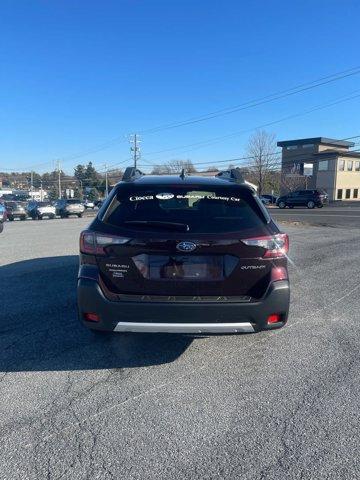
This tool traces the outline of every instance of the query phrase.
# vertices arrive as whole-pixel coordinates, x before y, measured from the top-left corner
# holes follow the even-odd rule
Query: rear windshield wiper
[[[139,220],[128,220],[130,221],[125,221],[124,224],[129,224],[143,226],[156,227],[163,228],[167,228],[186,232],[189,231],[189,225],[182,223],[171,222],[163,221]]]

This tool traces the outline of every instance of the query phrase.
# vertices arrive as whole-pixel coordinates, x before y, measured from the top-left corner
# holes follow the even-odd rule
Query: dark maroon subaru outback
[[[288,236],[281,233],[251,186],[244,182],[238,169],[220,173],[215,177],[204,177],[188,175],[150,176],[128,167],[122,181],[116,185],[88,229],[80,234],[80,265],[78,279],[78,314],[86,326],[94,330],[143,332],[222,333],[251,332],[282,327],[287,321],[289,305],[289,285],[287,267]]]

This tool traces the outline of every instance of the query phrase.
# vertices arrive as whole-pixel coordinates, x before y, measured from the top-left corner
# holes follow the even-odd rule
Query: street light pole
[[[60,164],[60,160],[57,161],[58,178],[58,183],[59,199],[63,198],[62,197],[61,188],[61,175]]]
[[[107,164],[105,164],[105,197],[107,197],[109,192],[108,191],[108,175]]]

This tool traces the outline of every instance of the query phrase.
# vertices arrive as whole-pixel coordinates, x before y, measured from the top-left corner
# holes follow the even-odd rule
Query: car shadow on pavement
[[[85,328],[78,320],[76,308],[76,285],[78,262],[78,256],[70,256],[52,257],[26,260],[0,267],[0,372],[27,371],[52,371],[143,367],[173,362],[185,351],[192,342],[192,338],[188,336],[165,334],[106,334],[98,336]]]

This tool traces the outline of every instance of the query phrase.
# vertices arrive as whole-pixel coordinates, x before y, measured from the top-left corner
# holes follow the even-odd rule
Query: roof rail
[[[219,172],[216,176],[216,177],[236,183],[243,184],[245,183],[243,176],[241,172],[240,168],[233,168],[231,169]]]
[[[144,173],[134,167],[127,167],[123,175],[122,180],[123,181],[127,182],[136,180],[137,179],[144,175]]]

